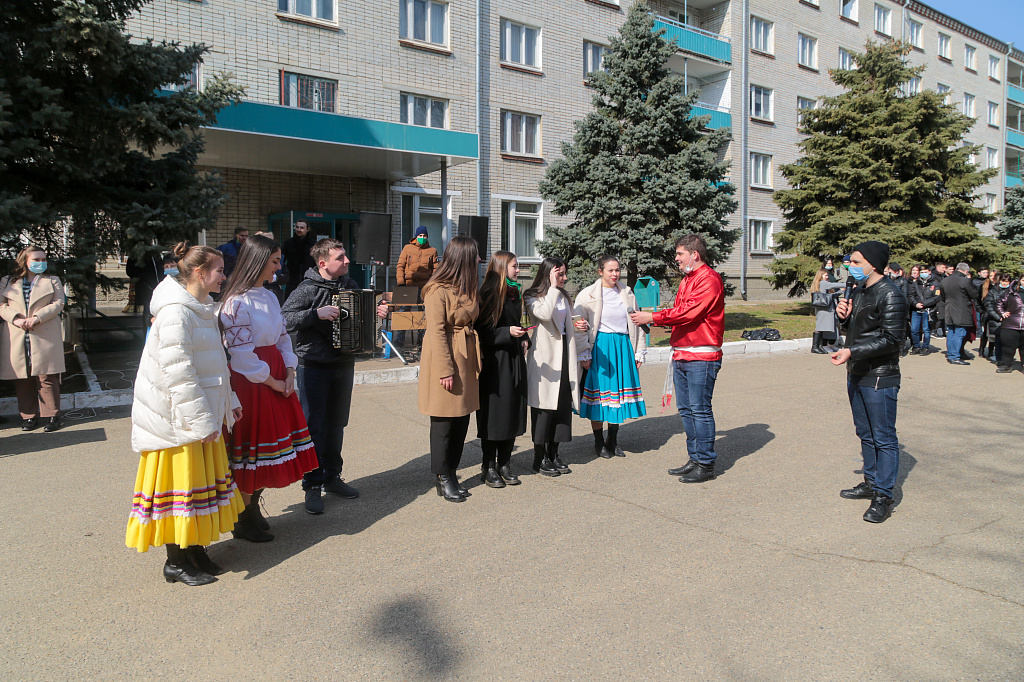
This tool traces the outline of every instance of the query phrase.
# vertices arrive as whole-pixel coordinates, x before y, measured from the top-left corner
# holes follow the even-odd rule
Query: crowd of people
[[[951,268],[942,262],[912,265],[908,274],[900,264],[893,262],[882,272],[904,296],[908,302],[907,333],[901,356],[931,354],[933,337],[945,339],[945,358],[951,365],[966,365],[976,357],[969,349],[969,344],[977,340],[979,356],[997,365],[996,373],[1011,373],[1015,355],[1024,360],[1024,307],[1022,303],[1021,280],[1017,274],[979,266],[972,277],[970,264],[962,262]],[[833,268],[833,260],[827,257],[813,279],[811,290],[816,322],[811,353],[825,353],[837,351],[840,334],[836,310],[849,275],[850,256],[843,256],[842,268]]]

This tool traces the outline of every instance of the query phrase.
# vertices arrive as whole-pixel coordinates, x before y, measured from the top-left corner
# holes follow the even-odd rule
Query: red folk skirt
[[[248,494],[263,488],[283,488],[301,479],[303,474],[316,468],[319,464],[297,394],[293,393],[287,397],[264,384],[253,383],[237,372],[231,370],[231,386],[241,402],[243,414],[232,430],[230,446],[228,450],[230,465],[238,489]],[[271,377],[281,380],[286,378],[286,369],[282,355],[276,345],[256,347],[255,354],[269,365]]]

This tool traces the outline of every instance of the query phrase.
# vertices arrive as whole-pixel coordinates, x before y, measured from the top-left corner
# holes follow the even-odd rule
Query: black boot
[[[259,527],[264,530],[270,530],[270,524],[262,515],[259,503],[264,489],[259,489],[254,492],[251,497],[249,506],[253,507],[254,511],[254,520]]]
[[[184,551],[186,556],[196,567],[212,576],[216,576],[224,574],[227,571],[221,567],[212,560],[208,555],[205,547],[198,545],[188,546]]]
[[[595,454],[603,458],[609,458],[613,455],[605,452],[605,441],[603,433],[603,427],[598,429],[593,429],[594,440],[595,438],[594,448]]]
[[[713,480],[716,476],[714,468],[714,463],[706,464],[698,462],[696,466],[688,473],[679,478],[679,482],[690,483],[698,483]]]
[[[608,424],[608,436],[605,441],[605,448],[603,456],[610,457],[614,456],[625,457],[625,454],[617,443],[617,437],[619,425],[615,424]]]
[[[534,460],[532,468],[534,472],[549,476],[558,476],[560,473],[548,457],[546,447],[543,443],[534,443]]]
[[[456,488],[459,492],[464,498],[471,496],[470,491],[464,487],[458,479],[454,469],[453,469],[449,475],[450,479],[455,483]]]
[[[250,503],[239,516],[232,531],[232,535],[237,539],[243,539],[251,542],[258,543],[268,542],[273,540],[274,536],[261,528],[255,520],[255,511],[250,500]]]
[[[697,460],[690,459],[685,465],[668,470],[668,473],[672,476],[682,476],[691,472],[697,465]]]
[[[865,478],[864,481],[849,489],[840,490],[840,497],[847,499],[869,499],[873,498],[875,494],[874,490],[873,483]]]
[[[548,444],[548,451],[551,463],[560,474],[567,474],[571,473],[571,470],[567,464],[559,457],[558,452],[559,443],[555,442]]]
[[[481,476],[481,481],[489,487],[496,488],[501,488],[505,487],[505,482],[498,474],[495,462],[497,451],[497,444],[493,441],[481,439],[481,448],[483,452]]]
[[[891,516],[892,498],[880,493],[876,493],[873,498],[870,506],[863,516],[863,520],[873,523],[882,523]]]
[[[166,544],[167,559],[163,568],[163,576],[168,583],[180,582],[190,586],[201,586],[217,581],[217,578],[194,566],[188,559],[184,551],[177,544]]]
[[[454,480],[450,475],[441,474],[436,476],[436,487],[438,495],[444,497],[445,500],[458,503],[465,501],[465,497],[460,493]]]
[[[498,473],[507,485],[518,485],[522,483],[516,475],[512,473],[510,467],[512,451],[514,447],[514,441],[506,441],[499,444],[498,449]]]
[[[819,332],[814,332],[812,336],[812,347],[811,352],[815,354],[826,354],[827,352],[822,346],[822,339],[823,333]]]

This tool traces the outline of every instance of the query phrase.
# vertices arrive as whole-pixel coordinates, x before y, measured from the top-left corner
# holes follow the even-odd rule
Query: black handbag
[[[817,292],[811,292],[811,302],[813,307],[818,308],[827,308],[831,305],[832,297],[831,293]]]

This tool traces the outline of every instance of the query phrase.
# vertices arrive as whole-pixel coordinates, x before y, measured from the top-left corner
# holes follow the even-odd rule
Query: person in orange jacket
[[[396,281],[399,286],[415,286],[421,290],[433,274],[439,260],[437,249],[430,245],[427,236],[427,228],[423,226],[418,226],[415,231],[413,238],[404,246],[399,258],[396,270]],[[394,340],[395,345],[399,347],[403,346],[405,341],[405,330],[396,332]]]

